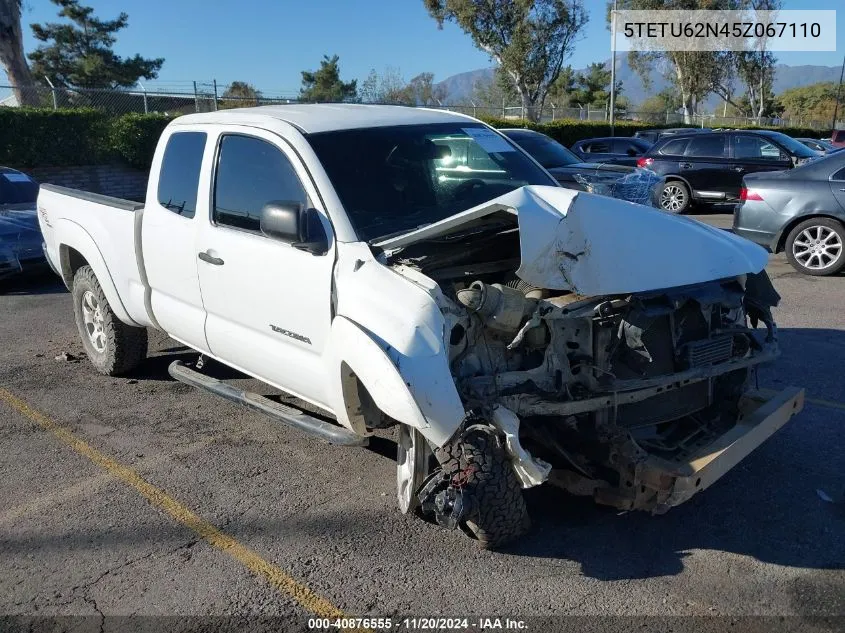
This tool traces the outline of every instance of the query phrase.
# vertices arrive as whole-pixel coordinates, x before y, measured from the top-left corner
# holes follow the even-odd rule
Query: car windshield
[[[38,184],[26,175],[22,173],[14,171],[0,171],[0,206],[23,205],[34,205],[36,201],[39,189]]]
[[[307,138],[333,185],[359,238],[365,242],[397,234],[444,219],[526,185],[557,185],[552,179],[509,141],[482,124],[468,122],[357,129],[310,134]]]
[[[509,137],[516,142],[546,169],[551,169],[583,162],[578,156],[551,138],[540,134],[516,134]]]
[[[815,152],[802,143],[793,138],[778,132],[764,135],[767,138],[776,141],[786,149],[794,156],[801,158],[813,158],[818,156]]]

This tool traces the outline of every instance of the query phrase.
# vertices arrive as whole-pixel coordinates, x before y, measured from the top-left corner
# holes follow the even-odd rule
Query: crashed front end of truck
[[[767,255],[755,246],[695,222],[613,200],[551,188],[528,187],[497,200],[485,208],[385,245],[388,264],[405,276],[424,275],[438,284],[436,300],[445,318],[449,365],[457,388],[469,414],[464,427],[486,425],[495,429],[523,488],[548,482],[620,509],[662,513],[710,485],[780,427],[802,407],[803,391],[793,388],[766,400],[756,388],[756,367],[778,356],[777,329],[770,310],[779,299],[764,270]],[[419,499],[443,524],[456,523],[462,511],[461,478],[429,477]]]

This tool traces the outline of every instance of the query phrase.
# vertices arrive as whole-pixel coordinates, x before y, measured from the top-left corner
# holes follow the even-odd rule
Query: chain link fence
[[[120,90],[53,87],[39,85],[24,87],[18,90],[8,85],[0,85],[0,107],[15,107],[21,105],[49,108],[56,110],[83,107],[97,109],[117,115],[131,113],[162,113],[172,115],[212,111],[220,109],[289,103],[296,102],[296,97],[283,95],[268,95],[260,93],[253,95],[228,95],[228,86],[220,86],[213,82],[193,82],[191,89],[181,86],[176,89],[167,89],[159,87],[152,89],[137,88]]]
[[[299,102],[295,94],[256,92],[247,94],[213,81],[180,83],[177,87],[147,89],[143,87],[115,90],[54,87],[42,85],[28,86],[17,90],[8,85],[0,85],[0,107],[27,105],[57,109],[83,107],[93,108],[115,114],[138,113],[165,113],[171,115],[213,111],[221,109],[292,103]],[[700,127],[725,128],[759,125],[774,127],[801,127],[828,131],[832,122],[799,117],[754,119],[750,117],[728,117],[711,114],[696,114],[691,117],[690,123]],[[608,109],[600,106],[562,107],[547,103],[542,109],[539,116],[541,123],[562,119],[600,122],[609,120]],[[442,103],[432,107],[468,114],[476,117],[483,116],[522,121],[529,118],[526,108],[520,105],[484,106],[467,103],[450,105]],[[633,121],[656,125],[684,125],[684,116],[675,112],[664,112],[627,110],[617,112],[616,121]]]

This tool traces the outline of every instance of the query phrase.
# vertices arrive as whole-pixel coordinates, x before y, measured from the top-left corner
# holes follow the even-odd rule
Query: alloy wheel
[[[792,253],[796,261],[809,270],[824,270],[836,264],[842,256],[843,248],[842,238],[836,231],[827,226],[818,225],[807,227],[793,240]]]

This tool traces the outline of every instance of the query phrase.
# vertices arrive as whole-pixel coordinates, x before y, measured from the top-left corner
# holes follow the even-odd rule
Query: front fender
[[[329,392],[333,397],[332,408],[340,423],[360,434],[364,433],[360,419],[360,412],[356,410],[357,400],[350,391],[357,379],[365,387],[375,403],[383,413],[400,422],[417,428],[433,445],[442,446],[454,434],[464,418],[464,409],[456,390],[444,356],[440,354],[429,356],[404,356],[383,341],[371,335],[347,318],[338,315],[333,321],[330,336]]]
[[[129,325],[138,326],[141,325],[131,318],[123,303],[103,256],[92,237],[81,225],[66,219],[60,219],[55,222],[55,234],[59,237],[59,254],[58,261],[61,275],[67,287],[72,290],[73,274],[68,249],[74,249],[83,257],[93,270],[110,306],[118,319]]]

